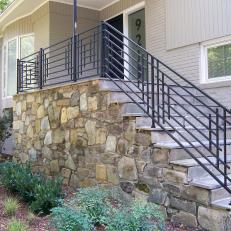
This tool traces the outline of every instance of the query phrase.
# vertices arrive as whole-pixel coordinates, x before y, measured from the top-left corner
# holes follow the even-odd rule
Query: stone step
[[[230,196],[219,200],[213,201],[211,204],[212,206],[219,209],[223,209],[229,211],[231,211],[231,198]]]
[[[221,200],[230,196],[230,193],[226,190],[224,188],[220,187],[221,188],[215,188],[217,189],[210,190],[210,194],[211,202],[212,202],[216,201]],[[231,189],[231,185],[229,188]]]
[[[128,97],[124,92],[120,91],[110,91],[109,98],[109,103],[127,103],[138,102],[143,103],[142,97],[142,93],[139,92],[139,91],[135,93],[130,91],[126,91],[129,95]],[[199,98],[200,99],[204,98],[202,96],[198,96],[197,98],[193,98],[190,96],[186,95],[182,97],[184,97],[191,103],[196,105],[200,103],[195,99]],[[180,104],[187,104],[187,102],[180,97],[176,95],[172,94],[171,96],[175,99],[176,99],[179,105]],[[154,96],[155,102],[156,106],[157,104],[157,94],[156,92]],[[152,101],[151,99],[152,97],[149,93],[149,100],[150,106]],[[147,101],[147,93],[145,93],[144,99],[146,103]],[[175,103],[172,99],[171,104],[171,105],[175,106],[177,103]],[[158,102],[162,103],[162,99],[160,96],[160,101]],[[130,96],[132,97],[132,99],[129,97]]]
[[[196,160],[192,159],[186,159],[184,160],[170,161],[170,165],[174,168],[179,169],[184,172],[187,172],[188,181],[190,181],[204,177],[207,177],[211,175],[201,166],[199,164]],[[220,175],[221,173],[213,166],[211,164],[206,158],[200,157],[202,158],[196,158],[202,163],[216,175]],[[230,168],[231,166],[231,155],[227,155],[227,163]],[[214,164],[216,164],[216,158],[211,156],[207,158]],[[223,164],[220,164],[220,168],[223,172],[224,170]],[[226,172],[231,173],[231,171],[229,168]],[[223,160],[224,158],[221,156],[220,158]]]
[[[197,179],[196,179],[190,182],[190,186],[191,185],[198,187],[199,187],[210,190],[215,189],[217,189],[221,187],[221,185],[211,176],[207,176],[209,177],[205,177]],[[220,176],[217,176],[219,180],[224,181],[224,177],[222,175],[218,175]],[[229,174],[228,177],[231,178],[231,174]],[[231,185],[230,181],[229,183],[228,181],[228,185]]]

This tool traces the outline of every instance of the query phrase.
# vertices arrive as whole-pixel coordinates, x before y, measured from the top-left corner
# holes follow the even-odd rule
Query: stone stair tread
[[[149,126],[137,126],[136,128],[137,130],[141,130],[156,131],[163,131],[166,130],[171,131],[175,130],[170,127],[165,127],[165,129],[160,128],[162,127],[157,127],[153,128]]]
[[[217,208],[222,209],[229,210],[230,212],[231,208],[230,201],[231,203],[231,197],[228,197],[226,198],[214,201],[211,203],[212,206]]]
[[[208,189],[210,190],[219,188],[223,187],[211,176],[206,176],[208,177],[200,178],[196,179],[190,182],[190,186],[191,185],[202,188]],[[217,178],[219,178],[222,182],[224,177],[225,176],[220,175],[218,175]],[[231,178],[231,174],[229,174],[228,177]],[[230,181],[228,184],[229,185],[231,185]]]
[[[125,117],[143,117],[144,113],[140,113],[138,112],[136,113],[123,113],[122,116]]]
[[[177,143],[173,141],[169,141],[171,142],[161,142],[154,144],[154,146],[160,148],[177,149],[177,148],[181,149],[181,146]],[[181,142],[182,145],[186,148],[192,148],[192,146],[187,142]],[[194,141],[190,142],[196,147],[201,147],[202,145],[198,142]],[[203,141],[201,142],[205,145],[209,145],[209,142],[207,141]],[[219,143],[221,145],[225,144],[224,143],[224,140],[220,140]],[[231,139],[227,139],[227,144],[231,144]],[[214,142],[216,141],[214,140],[213,140]]]
[[[199,166],[199,164],[195,161],[197,160],[191,159],[183,159],[185,160],[181,160],[171,161],[170,164],[176,165],[184,167],[190,167]],[[204,158],[202,157],[200,158],[196,158],[204,164],[207,165],[211,164]],[[208,158],[211,162],[215,164],[216,162],[216,158],[212,156],[208,157]],[[227,162],[230,163],[231,163],[231,155],[227,155]],[[222,157],[219,158],[223,159]]]

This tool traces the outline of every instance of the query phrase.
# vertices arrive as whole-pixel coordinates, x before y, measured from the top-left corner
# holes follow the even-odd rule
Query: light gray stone
[[[189,227],[196,228],[197,226],[197,221],[196,216],[193,215],[189,213],[183,212],[182,211],[172,216],[171,221],[174,223],[178,224],[182,224]]]
[[[88,120],[85,125],[86,133],[87,131],[88,141],[88,145],[94,145],[96,142],[96,121],[94,121]]]
[[[87,111],[88,110],[87,97],[86,93],[85,93],[81,95],[80,98],[80,111]]]
[[[41,130],[50,130],[50,125],[49,120],[47,115],[46,117],[42,118],[41,123]]]
[[[70,103],[72,107],[77,106],[79,106],[80,102],[80,93],[78,92],[76,92],[72,94],[71,98]]]
[[[44,145],[48,145],[52,144],[52,131],[48,131],[46,134],[44,141]]]
[[[231,230],[229,225],[227,221],[227,217],[230,216],[226,211],[211,209],[213,208],[208,208],[200,206],[198,210],[198,221],[201,227],[207,230],[218,231],[226,231]]]
[[[173,208],[177,208],[175,209],[186,211],[184,212],[192,213],[192,214],[196,215],[196,203],[194,202],[192,202],[184,200],[174,197],[171,196],[170,199],[170,206]]]
[[[148,201],[154,203],[161,205],[164,205],[167,199],[168,193],[163,191],[162,189],[156,189],[154,188],[149,196]]]
[[[134,159],[123,156],[118,163],[118,170],[120,178],[124,180],[132,181],[136,181],[138,178],[137,170],[136,166],[135,161]]]
[[[49,160],[52,160],[52,153],[53,153],[51,149],[47,147],[43,147],[42,149],[42,153],[44,157],[45,158]]]
[[[28,153],[29,153],[29,159],[32,163],[33,162],[37,161],[37,151],[33,148],[31,148]]]
[[[106,142],[106,146],[105,151],[108,152],[115,152],[116,150],[117,140],[116,136],[109,135],[107,138]]]
[[[68,155],[68,158],[65,163],[65,167],[67,168],[75,171],[77,169],[75,164],[71,156],[72,155]]]
[[[21,102],[17,102],[16,105],[16,112],[17,116],[20,116],[22,112],[22,103]]]

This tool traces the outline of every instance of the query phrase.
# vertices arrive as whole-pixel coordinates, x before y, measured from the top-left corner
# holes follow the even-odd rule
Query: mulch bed
[[[49,216],[45,217],[34,216],[33,220],[29,220],[28,217],[29,209],[27,204],[22,201],[20,201],[20,207],[16,213],[14,217],[18,220],[19,220],[23,223],[32,231],[50,231],[52,230],[50,226],[49,225]],[[3,212],[3,203],[5,199],[9,196],[14,196],[8,192],[4,187],[0,186],[0,231],[7,231],[6,227],[7,227],[8,222],[12,219],[12,217],[6,216]],[[166,231],[198,231],[198,229],[192,229],[185,227],[181,225],[174,225],[169,222],[167,224]],[[73,191],[66,187],[64,189],[66,197],[66,199],[70,198],[76,194]],[[104,226],[100,226],[96,228],[99,231],[105,231]]]

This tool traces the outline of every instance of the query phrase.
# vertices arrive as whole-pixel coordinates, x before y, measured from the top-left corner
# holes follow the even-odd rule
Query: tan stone
[[[39,133],[41,129],[40,122],[40,120],[36,120],[35,123],[35,127],[36,133]]]
[[[40,105],[40,106],[37,111],[37,118],[40,119],[44,117],[45,116],[45,112],[44,105]]]
[[[67,113],[66,111],[67,115],[67,119],[70,120],[76,118],[79,114],[79,107],[77,106],[75,107],[71,107],[67,108]]]
[[[63,130],[59,129],[55,129],[54,131],[53,129],[52,135],[52,139],[54,144],[59,144],[64,142],[65,140],[65,132]]]
[[[107,172],[108,182],[113,184],[114,185],[118,185],[119,183],[119,178],[118,171],[116,167],[112,166],[108,165],[110,166],[107,166]]]
[[[30,94],[28,94],[26,98],[26,102],[29,103],[31,103],[35,101],[35,99],[34,95]]]
[[[30,124],[27,130],[27,137],[32,138],[33,138],[34,135],[33,128]]]
[[[118,164],[118,172],[121,179],[132,181],[136,181],[138,179],[137,170],[135,162],[135,160],[131,158],[125,156],[123,157],[122,157]]]
[[[91,111],[96,111],[98,107],[97,102],[97,97],[95,96],[93,97],[88,97],[88,110]]]
[[[57,100],[57,106],[69,106],[70,104],[70,99],[59,99],[61,100]]]
[[[67,109],[65,108],[64,107],[61,111],[61,124],[67,123],[68,120],[67,115]]]
[[[46,117],[42,118],[41,123],[41,130],[50,130],[50,125],[49,120],[47,115]]]
[[[107,136],[107,129],[105,128],[99,128],[98,130],[97,128],[96,135],[96,144],[104,144],[106,142]]]
[[[71,170],[66,168],[62,168],[61,175],[65,178],[69,178],[71,174]]]
[[[107,181],[107,169],[105,165],[96,165],[96,180],[101,181]]]
[[[177,171],[172,170],[165,168],[163,170],[163,174],[166,181],[170,182],[183,183],[187,183],[187,177],[186,173],[184,173]]]
[[[72,173],[70,180],[70,186],[74,188],[77,188],[79,184],[79,181],[77,175],[73,174]]]
[[[78,128],[83,128],[85,125],[85,119],[83,118],[77,118],[76,122],[75,123],[75,127]]]
[[[16,115],[19,116],[21,115],[22,111],[22,106],[21,102],[17,102],[16,104],[16,108],[15,112],[16,110]]]
[[[59,164],[58,160],[52,160],[50,163],[50,169],[52,173],[59,173],[60,168],[59,170]]]

